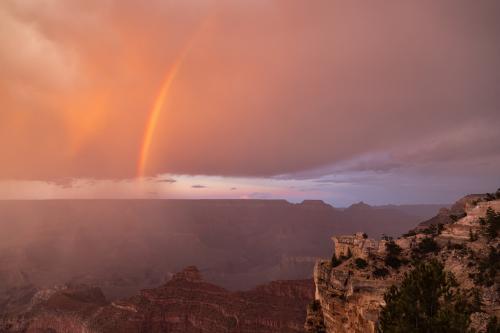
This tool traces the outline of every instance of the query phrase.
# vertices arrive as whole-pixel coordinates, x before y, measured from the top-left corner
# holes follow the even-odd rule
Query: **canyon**
[[[264,332],[289,333],[303,332],[303,323],[305,319],[305,308],[313,298],[313,287],[312,280],[276,281],[245,292],[231,292],[203,280],[202,275],[196,267],[190,266],[172,276],[170,280],[157,288],[142,290],[138,295],[125,299],[107,302],[99,288],[80,285],[66,285],[48,289],[26,288],[14,291],[0,303],[0,332],[84,332],[88,333],[125,332],[212,333],[216,332],[239,333]]]
[[[470,328],[478,332],[486,332],[487,322],[495,317],[500,317],[500,277],[496,273],[498,262],[495,256],[500,247],[499,236],[491,237],[485,229],[485,221],[492,212],[500,212],[500,199],[487,199],[485,195],[471,195],[461,199],[449,210],[445,209],[429,221],[422,222],[417,228],[396,239],[388,238],[380,240],[371,239],[362,233],[332,237],[333,260],[318,261],[314,267],[315,301],[308,308],[306,331],[312,333],[351,332],[355,333],[376,332],[380,313],[385,304],[384,295],[390,286],[399,285],[418,260],[428,261],[434,258],[443,264],[446,271],[453,273],[459,286],[470,293],[468,297],[481,305],[470,315],[471,324]],[[437,226],[434,221],[447,221]],[[497,220],[495,228],[499,229]],[[442,219],[445,214],[448,219]]]
[[[500,212],[500,200],[487,198],[483,195],[471,195],[461,199],[451,206],[438,209],[434,206],[435,215],[418,224],[405,220],[399,224],[387,217],[400,218],[405,215],[393,207],[373,207],[360,202],[346,209],[338,209],[319,201],[307,201],[301,204],[259,201],[170,202],[154,202],[165,211],[166,221],[142,219],[140,229],[135,215],[124,222],[112,218],[110,225],[91,224],[98,212],[109,218],[117,214],[115,210],[87,209],[97,203],[77,203],[65,214],[72,217],[69,223],[54,219],[50,214],[29,221],[36,231],[52,237],[31,239],[38,248],[43,244],[50,250],[62,245],[48,243],[56,237],[64,246],[73,245],[67,258],[83,257],[82,270],[100,252],[105,259],[101,262],[113,266],[113,260],[130,260],[120,264],[130,266],[131,270],[155,264],[143,253],[159,246],[166,261],[189,248],[195,238],[199,247],[192,254],[195,264],[177,270],[151,271],[141,278],[117,274],[113,269],[102,275],[91,273],[58,284],[35,265],[31,270],[10,271],[6,265],[1,268],[3,281],[13,282],[10,287],[0,288],[0,333],[78,332],[93,333],[124,332],[221,333],[291,333],[376,332],[381,311],[385,304],[384,295],[391,286],[399,284],[413,267],[416,255],[422,260],[437,258],[465,290],[475,290],[480,300],[481,308],[471,315],[471,328],[485,333],[487,321],[500,314],[500,296],[497,276],[487,283],[477,281],[490,249],[500,247],[498,237],[489,239],[484,232],[484,221],[490,211]],[[278,277],[240,291],[214,283],[214,269],[206,265],[219,255],[227,260],[245,253],[246,262],[257,271],[267,266],[279,266],[279,273],[261,276],[263,280]],[[230,265],[219,271],[220,276],[250,278],[240,266]],[[152,207],[150,202],[129,202],[131,215],[142,205],[145,212]],[[391,246],[399,248],[397,266],[387,261]],[[421,244],[431,239],[438,249],[421,254]],[[159,242],[160,238],[175,241],[174,235],[185,235],[172,244]],[[60,268],[61,272],[79,265],[78,261]],[[44,279],[32,280],[38,269]],[[107,231],[122,225],[112,237]],[[293,276],[289,279],[279,279],[280,274]],[[157,231],[158,243],[151,237]],[[114,245],[116,253],[107,253]],[[63,273],[59,280],[70,276]],[[400,236],[403,226],[407,232]],[[154,241],[149,249],[147,241]],[[99,239],[97,231],[104,232]],[[231,219],[239,213],[239,219]]]
[[[356,204],[346,208],[335,208],[321,201],[308,201],[298,204],[290,203],[284,200],[47,200],[27,201],[0,201],[0,290],[29,285],[46,288],[65,283],[93,285],[99,287],[108,299],[116,299],[135,295],[142,289],[157,287],[167,277],[189,265],[196,265],[208,281],[231,290],[246,290],[270,281],[311,278],[315,261],[330,251],[329,235],[349,233],[362,230],[377,238],[383,233],[396,236],[415,226],[421,221],[434,215],[440,206],[432,205],[374,207],[364,204]]]

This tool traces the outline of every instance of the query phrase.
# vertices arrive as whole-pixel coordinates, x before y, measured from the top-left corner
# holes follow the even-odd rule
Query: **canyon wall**
[[[63,286],[47,290],[28,289],[24,291],[12,292],[9,298],[5,299],[0,310],[0,332],[52,332],[56,333],[77,332],[87,333],[136,332],[205,333],[225,332],[230,333],[294,333],[303,332],[303,324],[306,316],[305,309],[313,298],[313,284],[311,280],[277,281],[258,287],[250,291],[233,292],[204,281],[198,268],[191,266],[176,274],[166,283],[158,288],[142,290],[140,294],[132,297],[107,303],[100,289],[83,286]]]
[[[406,273],[413,268],[413,261],[417,252],[422,251],[420,245],[426,238],[432,238],[438,247],[437,251],[425,254],[424,259],[436,258],[444,264],[445,270],[452,272],[463,290],[477,290],[482,308],[471,315],[472,322],[471,327],[478,332],[484,332],[488,319],[494,316],[500,317],[499,277],[495,276],[493,281],[484,284],[478,278],[482,268],[480,263],[486,261],[491,249],[500,249],[500,242],[498,237],[491,239],[485,235],[484,222],[488,209],[500,212],[500,200],[478,201],[478,196],[469,196],[457,201],[453,213],[461,217],[439,227],[424,223],[417,229],[395,240],[394,243],[402,250],[398,257],[401,262],[400,267],[395,268],[387,263],[389,241],[368,239],[361,233],[350,235],[332,237],[334,260],[316,262],[314,270],[315,302],[307,308],[307,320],[305,326],[308,332],[327,332],[372,333],[376,332],[379,314],[384,304],[384,294],[390,286],[400,284]]]

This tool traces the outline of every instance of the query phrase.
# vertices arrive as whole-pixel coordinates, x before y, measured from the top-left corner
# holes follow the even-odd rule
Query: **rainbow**
[[[176,60],[167,72],[153,105],[149,113],[149,117],[144,134],[141,147],[137,165],[137,178],[144,178],[150,153],[150,151],[154,136],[162,111],[167,100],[168,99],[170,90],[188,54],[192,48],[199,34],[207,24],[202,24],[195,35],[191,38],[185,47],[181,51],[177,57]]]
[[[149,159],[150,150],[154,134],[164,105],[171,87],[180,69],[185,58],[185,54],[181,54],[168,72],[162,84],[159,92],[156,98],[150,113],[143,139],[138,162],[137,173],[137,178],[142,178],[144,175],[148,159]]]

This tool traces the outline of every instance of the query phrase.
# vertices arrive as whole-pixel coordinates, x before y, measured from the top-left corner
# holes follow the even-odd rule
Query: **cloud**
[[[500,123],[497,71],[500,66],[499,2],[459,0],[369,3],[334,0],[319,0],[312,3],[296,0],[242,1],[193,0],[173,2],[151,1],[144,5],[136,1],[56,0],[45,2],[8,0],[0,3],[0,98],[2,102],[0,116],[0,178],[52,180],[62,178],[98,178],[127,179],[135,176],[143,138],[150,111],[168,71],[186,45],[192,46],[173,83],[155,130],[146,172],[148,176],[163,174],[246,176],[299,175],[304,172],[321,176],[330,172],[369,171],[386,172],[438,163],[497,161]]]
[[[76,181],[75,179],[67,178],[62,178],[60,179],[56,179],[48,182],[49,185],[52,184],[64,189],[69,189],[75,187],[73,186],[77,186]]]
[[[249,194],[248,197],[252,199],[269,199],[273,198],[273,195],[271,193],[261,192],[253,192]]]
[[[201,185],[192,185],[191,187],[195,189],[202,189],[207,188],[207,186]]]
[[[163,178],[161,179],[156,180],[156,182],[165,183],[167,183],[172,184],[177,182],[178,181],[172,178]]]

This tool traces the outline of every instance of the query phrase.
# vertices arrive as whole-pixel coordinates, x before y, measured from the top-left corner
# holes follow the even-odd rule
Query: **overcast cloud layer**
[[[491,180],[492,191],[499,179],[500,151],[500,2],[494,0],[344,1],[325,0],[309,1],[282,0],[236,1],[183,0],[175,1],[12,1],[0,2],[0,179],[50,180],[68,177],[122,179],[134,177],[149,113],[167,72],[187,44],[193,44],[173,84],[154,136],[146,174],[170,174],[312,178],[343,172],[385,172],[402,169],[437,177],[441,174],[481,174],[483,184]]]

